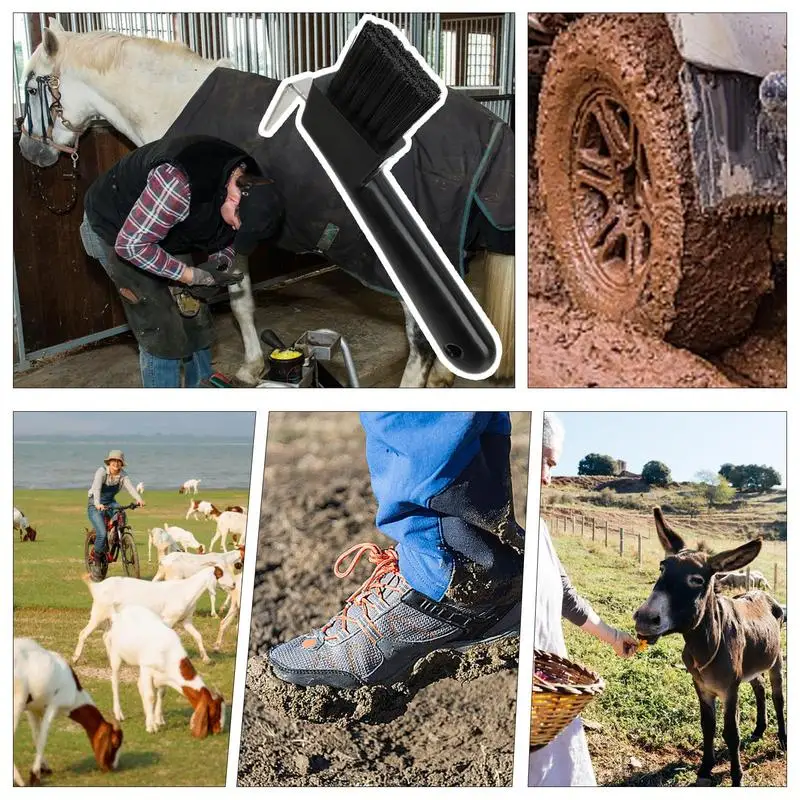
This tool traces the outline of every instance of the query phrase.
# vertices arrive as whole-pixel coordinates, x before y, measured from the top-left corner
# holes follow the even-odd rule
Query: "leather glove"
[[[192,268],[192,278],[186,289],[190,294],[203,300],[207,300],[217,295],[220,289],[241,282],[244,277],[244,273],[235,271],[220,265],[216,262],[208,261]]]
[[[581,628],[612,647],[618,656],[625,658],[635,655],[638,645],[638,641],[625,632],[610,626],[599,617],[593,610],[587,620]]]

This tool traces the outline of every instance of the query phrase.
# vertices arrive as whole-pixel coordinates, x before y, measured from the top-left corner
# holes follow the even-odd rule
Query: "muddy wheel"
[[[563,279],[574,302],[614,320],[630,320],[654,335],[699,352],[712,352],[732,343],[751,326],[761,296],[771,288],[769,243],[770,219],[764,216],[726,218],[719,214],[702,214],[696,197],[687,130],[679,84],[680,60],[663,14],[586,14],[555,40],[540,96],[536,154],[541,196]]]

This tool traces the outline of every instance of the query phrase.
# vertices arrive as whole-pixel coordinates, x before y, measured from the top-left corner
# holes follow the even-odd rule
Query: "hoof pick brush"
[[[455,374],[477,381],[495,373],[502,354],[499,336],[391,172],[391,168],[410,148],[413,134],[445,103],[447,88],[395,26],[366,14],[351,34],[335,66],[282,81],[259,126],[260,136],[271,137],[299,106],[294,122],[338,191],[440,360]]]

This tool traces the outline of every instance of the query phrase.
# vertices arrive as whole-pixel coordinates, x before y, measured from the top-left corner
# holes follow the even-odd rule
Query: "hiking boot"
[[[343,553],[336,561],[334,572],[339,579],[349,576],[362,556],[366,554],[374,567],[372,574],[347,601],[342,611],[320,629],[275,647],[269,653],[269,660],[275,674],[284,681],[305,686],[324,685],[340,688],[354,688],[364,685],[390,685],[407,677],[418,660],[437,650],[463,650],[518,633],[520,617],[520,596],[514,593],[489,607],[468,607],[446,601],[434,601],[412,588],[399,572],[397,551],[392,548],[383,550],[373,543],[355,545]],[[353,558],[345,569],[341,565],[349,557]]]
[[[93,582],[102,582],[105,578],[107,573],[108,565],[106,554],[94,552],[94,557],[91,566],[90,574]]]

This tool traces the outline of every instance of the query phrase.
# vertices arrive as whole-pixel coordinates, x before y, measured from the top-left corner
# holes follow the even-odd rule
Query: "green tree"
[[[583,457],[579,463],[578,468],[578,474],[591,476],[600,475],[617,475],[617,461],[608,455],[594,453],[590,453]]]
[[[765,465],[741,465],[723,464],[720,469],[720,474],[729,481],[731,485],[741,492],[756,493],[764,492],[781,483],[782,475],[773,468]]]
[[[727,479],[720,475],[718,482],[707,487],[706,496],[710,503],[714,505],[725,505],[732,502],[736,494],[736,490]]]
[[[671,470],[662,462],[653,460],[646,463],[642,469],[642,479],[649,485],[665,486],[671,482]]]

